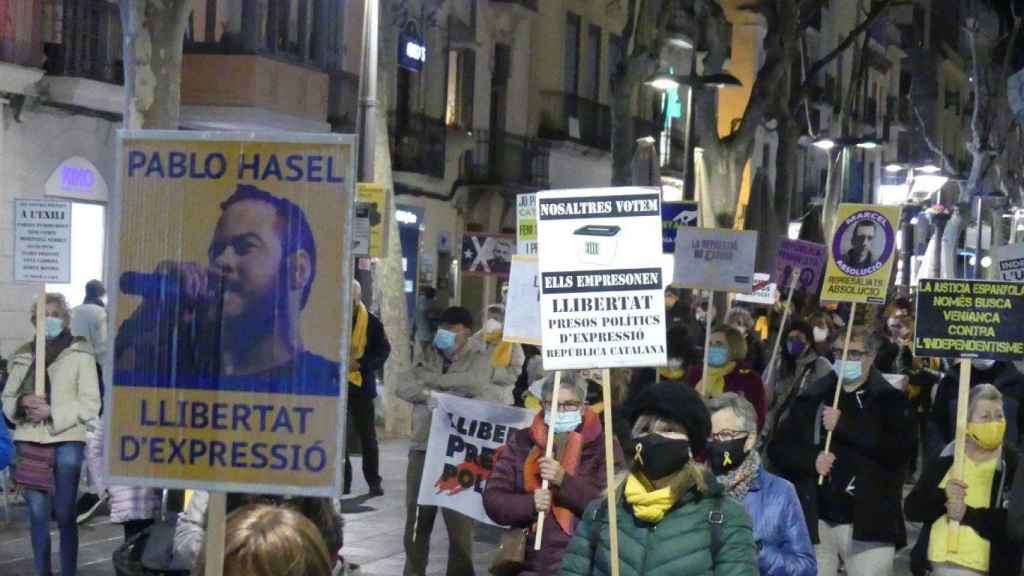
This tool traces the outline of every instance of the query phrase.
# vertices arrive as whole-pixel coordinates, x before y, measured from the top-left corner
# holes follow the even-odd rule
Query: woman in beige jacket
[[[19,449],[46,447],[53,450],[49,491],[22,486],[29,510],[35,570],[38,576],[46,576],[52,573],[51,564],[49,521],[52,507],[58,524],[60,541],[60,574],[74,576],[77,570],[78,534],[76,519],[76,506],[78,487],[83,461],[87,427],[98,418],[100,402],[96,363],[89,344],[83,339],[74,339],[69,332],[70,314],[66,302],[61,294],[46,294],[46,372],[45,395],[35,394],[34,367],[34,346],[31,342],[20,348],[11,359],[10,373],[2,394],[3,412],[16,426],[13,439]],[[47,477],[45,471],[38,476]]]

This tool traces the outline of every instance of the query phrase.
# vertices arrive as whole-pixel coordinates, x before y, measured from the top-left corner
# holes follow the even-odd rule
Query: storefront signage
[[[409,32],[403,32],[399,37],[399,49],[398,60],[401,67],[417,72],[421,71],[424,64],[427,58],[427,49],[424,41],[419,35]]]
[[[45,185],[45,192],[47,196],[59,197],[97,202],[107,202],[109,195],[106,181],[92,162],[85,158],[76,156],[61,162],[50,175]]]

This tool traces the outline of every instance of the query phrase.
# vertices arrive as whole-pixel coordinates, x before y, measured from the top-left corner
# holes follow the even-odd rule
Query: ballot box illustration
[[[585,225],[574,232],[578,248],[579,260],[584,263],[605,266],[611,265],[616,253],[621,227],[612,225]]]

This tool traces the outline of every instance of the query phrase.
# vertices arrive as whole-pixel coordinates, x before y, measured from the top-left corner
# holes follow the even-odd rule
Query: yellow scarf
[[[367,342],[368,316],[368,312],[364,305],[360,303],[356,309],[356,321],[353,329],[350,350],[350,362],[354,360],[361,360],[364,355]],[[353,384],[360,387],[363,385],[362,375],[360,371],[355,370],[348,373],[348,381]]]
[[[658,368],[658,374],[663,381],[682,381],[685,377],[685,369],[681,368],[674,370],[667,367]]]
[[[736,362],[729,362],[723,366],[718,368],[708,365],[708,372],[702,379],[704,396],[708,398],[714,398],[722,394],[725,388],[725,376],[733,372],[736,366]]]
[[[630,474],[625,485],[624,494],[627,501],[632,507],[634,515],[641,520],[651,523],[656,523],[660,521],[676,502],[670,487],[659,489],[649,488],[646,480],[639,478],[634,474]]]
[[[507,368],[511,362],[513,347],[513,343],[500,341],[503,333],[499,332],[485,335],[485,342],[492,343],[499,342],[492,353],[491,362],[491,367],[496,369],[503,368]]]

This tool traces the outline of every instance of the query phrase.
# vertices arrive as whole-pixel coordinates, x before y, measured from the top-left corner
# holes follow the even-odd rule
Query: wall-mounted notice
[[[72,210],[70,202],[50,200],[15,200],[14,278],[15,282],[39,282],[59,284],[70,283],[70,247]]]
[[[536,193],[524,193],[517,196],[517,254],[521,256],[537,256],[537,222],[536,207],[537,197]]]

